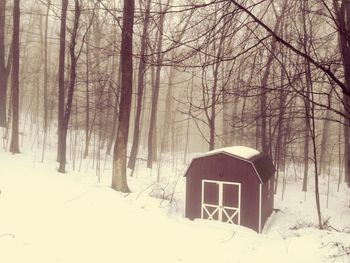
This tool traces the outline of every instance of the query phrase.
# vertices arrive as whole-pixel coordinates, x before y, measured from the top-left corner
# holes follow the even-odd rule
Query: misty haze
[[[184,262],[229,263],[272,262],[291,263],[350,262],[350,3],[346,0],[152,0],[0,0],[0,263],[34,263]]]

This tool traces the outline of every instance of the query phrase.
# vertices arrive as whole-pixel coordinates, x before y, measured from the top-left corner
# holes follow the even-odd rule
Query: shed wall
[[[271,214],[273,210],[274,202],[274,183],[273,176],[269,181],[264,184],[262,188],[263,189],[262,196],[262,228],[266,222],[268,218]]]
[[[185,216],[191,219],[200,218],[201,216],[201,193],[202,181],[203,179],[229,182],[236,182],[241,184],[241,225],[251,228],[257,231],[259,230],[259,186],[260,182],[251,163],[223,154],[215,154],[217,155],[208,156],[193,160],[186,174],[186,200],[186,205]]]

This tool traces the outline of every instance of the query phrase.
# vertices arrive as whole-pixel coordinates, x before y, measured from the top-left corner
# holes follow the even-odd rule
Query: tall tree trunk
[[[117,87],[114,91],[114,99],[113,114],[112,127],[107,148],[107,154],[110,154],[113,144],[113,142],[115,142],[117,128],[118,124],[119,110],[120,103],[119,105],[120,99],[120,94],[122,79],[122,75],[121,68],[122,70],[121,61],[122,63],[121,59],[119,59],[118,74],[117,79],[118,82]]]
[[[190,87],[189,101],[190,105],[189,104],[189,109],[186,126],[186,135],[184,151],[184,158],[183,163],[186,164],[189,145],[190,124],[190,123],[192,112],[193,92],[194,86],[194,82],[193,77],[194,79],[194,73],[192,73],[192,77]]]
[[[337,23],[339,45],[342,57],[344,73],[345,81],[345,85],[348,91],[350,90],[350,27],[350,3],[347,1],[342,1],[339,7],[339,2],[334,0],[333,4],[335,11]],[[350,119],[350,97],[346,94],[344,94],[343,102],[345,115],[346,116],[344,130],[344,139],[345,141],[344,150],[345,180],[350,188],[350,139],[349,141],[350,133],[349,129]]]
[[[274,163],[276,168],[274,188],[274,192],[276,195],[277,191],[279,182],[279,175],[284,172],[285,168],[285,164],[284,164],[287,145],[282,142],[286,142],[288,128],[290,125],[290,121],[287,115],[287,106],[286,102],[289,94],[288,86],[285,86],[286,73],[284,68],[280,68],[280,85],[281,89],[278,93],[279,99],[278,109],[277,131]],[[290,53],[288,49],[284,49],[284,46],[280,46],[281,59],[280,60],[282,64],[289,59],[291,53]],[[285,22],[281,27],[281,36],[288,36],[288,26]],[[292,109],[292,106],[288,107]]]
[[[106,129],[107,145],[106,150],[106,154],[110,155],[113,142],[114,142],[115,133],[116,117],[118,112],[117,110],[118,100],[112,98],[117,98],[119,97],[118,92],[119,92],[119,88],[116,90],[114,89],[113,84],[115,82],[117,69],[116,64],[117,60],[116,58],[117,54],[116,49],[116,47],[113,51],[113,55],[111,59],[111,76],[109,80],[108,94],[107,117],[108,124],[107,125],[108,129]],[[116,30],[114,30],[113,33],[113,43],[117,42],[116,41]],[[110,116],[112,116],[112,120],[110,120]],[[115,97],[114,94],[118,94]],[[109,124],[112,123],[112,125]]]
[[[7,90],[7,86],[6,75],[5,54],[5,18],[6,0],[4,0],[0,2],[0,127],[6,127],[6,108]]]
[[[222,121],[223,129],[222,127],[223,133],[223,146],[226,147],[230,146],[232,142],[232,139],[235,133],[231,133],[231,128],[234,124],[230,120],[234,119],[235,111],[235,107],[237,107],[237,103],[235,102],[230,101],[229,88],[224,86],[222,89],[222,102],[223,106],[222,115]],[[236,85],[232,82],[232,86]]]
[[[13,54],[12,56],[13,60],[12,65],[13,63],[12,72],[12,108],[12,135],[10,147],[10,151],[13,153],[20,153],[19,146],[19,64],[20,56],[19,58],[20,53],[19,38],[20,16],[20,0],[14,0],[13,19]]]
[[[274,161],[276,169],[275,178],[275,186],[274,193],[276,194],[277,189],[278,185],[278,179],[280,172],[280,171],[285,168],[281,166],[282,156],[283,150],[281,149],[286,147],[287,146],[282,144],[283,139],[285,136],[285,125],[284,125],[286,106],[286,101],[288,92],[289,91],[284,88],[284,85],[285,73],[283,69],[281,70],[281,74],[280,81],[281,89],[279,93],[279,109],[277,125],[277,133],[275,151],[275,156]]]
[[[134,170],[139,146],[140,136],[140,125],[142,105],[142,101],[145,83],[144,79],[146,70],[146,61],[147,47],[148,31],[148,27],[150,19],[150,14],[151,0],[147,0],[145,7],[145,16],[143,26],[143,30],[141,38],[140,57],[138,72],[138,83],[137,100],[135,120],[134,128],[133,139],[128,166],[130,169]]]
[[[209,151],[214,150],[215,146],[216,123],[216,110],[217,98],[218,78],[220,64],[219,62],[220,58],[219,58],[221,55],[222,43],[219,46],[218,56],[217,57],[217,61],[215,65],[213,75],[214,77],[214,81],[212,89],[210,111],[210,117],[208,121],[209,125]],[[222,38],[221,38],[221,42],[224,39]]]
[[[215,64],[213,66],[213,84],[211,92],[210,105],[210,111],[208,120],[209,128],[209,151],[214,150],[215,146],[216,124],[216,114],[217,109],[216,109],[218,97],[219,73],[220,67],[222,63],[221,57],[224,49],[223,44],[224,44],[224,40],[225,30],[221,30],[221,34],[219,40],[218,46],[216,46],[216,41],[214,41],[214,47],[213,45],[214,53],[217,49]],[[219,32],[214,32],[214,34],[215,34]],[[215,19],[217,22],[217,17]],[[218,6],[214,7],[217,8]]]
[[[7,88],[8,80],[12,59],[12,43],[8,56],[7,65],[6,63],[5,40],[5,24],[6,12],[5,14],[6,6],[6,0],[2,0],[0,3],[0,127],[6,127],[7,121],[6,112],[7,106]]]
[[[277,39],[273,38],[270,45],[270,51],[269,55],[267,59],[265,70],[261,81],[260,100],[260,120],[261,126],[260,130],[261,134],[260,135],[261,149],[264,154],[269,154],[271,145],[269,142],[267,127],[267,117],[268,119],[267,110],[267,94],[268,92],[267,85],[270,74],[272,64],[277,46]],[[281,25],[285,10],[287,6],[287,1],[284,1],[281,13],[277,18],[275,24],[274,28],[274,32],[278,33],[280,31]]]
[[[70,74],[68,91],[67,98],[67,102],[65,108],[63,119],[62,128],[61,146],[60,155],[59,161],[60,163],[58,171],[65,174],[66,156],[66,141],[69,121],[70,119],[72,104],[75,86],[76,78],[76,69],[77,65],[78,57],[75,53],[76,41],[79,24],[80,12],[81,14],[79,0],[75,0],[75,4],[74,23],[71,37],[70,48]]]
[[[307,192],[308,175],[309,169],[309,145],[310,141],[311,123],[311,106],[310,102],[312,86],[312,82],[310,64],[305,58],[304,63],[305,72],[306,91],[304,88],[305,98],[304,96],[305,116],[305,122],[304,145],[304,169],[303,184],[302,191]],[[302,15],[303,31],[303,44],[302,42],[303,49],[306,54],[310,54],[310,43],[307,29],[306,18],[308,5],[306,0],[301,3]]]
[[[307,192],[308,177],[309,167],[309,153],[310,133],[310,100],[309,95],[306,96],[308,97],[304,99],[305,113],[305,120],[304,141],[304,162],[303,160],[304,167],[303,172],[304,170],[303,180],[303,184],[302,191]],[[309,76],[306,76],[306,85],[307,87],[306,94],[309,94],[310,90],[310,83]]]
[[[228,23],[225,18],[221,21],[218,17],[219,12],[224,11],[222,3],[217,3],[215,6],[215,10],[216,10],[214,19],[215,23],[222,23],[222,27],[220,31],[217,29],[212,30],[211,34],[214,39],[212,46],[207,45],[207,52],[214,52],[215,58],[212,62],[211,70],[210,70],[213,79],[209,86],[206,82],[207,70],[204,66],[202,69],[202,74],[203,78],[202,82],[202,86],[203,108],[209,130],[209,139],[210,140],[206,139],[209,145],[209,150],[213,150],[215,148],[216,130],[217,104],[218,105],[219,98],[221,98],[220,86],[219,85],[220,78],[224,78],[222,73],[221,77],[219,73],[221,68],[223,68],[223,62],[222,58],[225,51],[225,47],[227,43],[225,43],[225,35],[227,34]],[[205,60],[210,59],[211,56],[206,55]],[[225,88],[225,84],[222,84],[221,90]],[[213,28],[217,28],[216,26]]]
[[[331,111],[329,110],[327,110],[325,120],[322,122],[324,123],[323,126],[322,137],[320,149],[320,155],[319,174],[323,176],[324,178],[327,165],[326,157],[327,153],[329,136],[329,129],[330,125]]]
[[[306,127],[305,136],[307,140],[305,140],[305,146],[304,151],[309,152],[309,137],[311,140],[313,149],[312,153],[313,155],[315,187],[315,197],[319,228],[321,229],[323,225],[320,204],[318,174],[317,155],[316,136],[315,113],[315,105],[310,102],[314,100],[313,85],[311,71],[311,66],[309,61],[305,59],[304,64],[305,71],[306,89],[305,100],[305,121]],[[302,8],[303,36],[303,50],[305,54],[310,54],[312,43],[313,32],[312,31],[312,25],[309,23],[307,24],[308,15],[309,11],[309,5],[308,0],[302,1],[301,10]],[[306,174],[304,169],[303,192],[304,191],[307,192],[307,173]],[[308,157],[305,153],[304,160],[308,163]],[[305,169],[309,169],[305,165]]]
[[[175,68],[173,65],[171,68],[170,66],[170,71],[169,75],[167,91],[165,101],[165,108],[164,113],[165,111],[163,122],[163,126],[162,130],[163,132],[161,142],[161,150],[160,150],[162,153],[166,151],[169,147],[169,133],[171,124],[174,122],[173,113],[173,100],[172,102],[173,98],[172,99],[173,93],[173,84],[175,76]],[[172,61],[173,61],[174,56],[173,54]]]
[[[65,79],[64,75],[65,67],[65,52],[66,30],[67,10],[68,4],[68,0],[62,0],[61,22],[60,29],[60,49],[59,53],[58,86],[58,136],[57,157],[57,161],[60,162],[61,151],[62,141],[62,135],[64,119],[64,114],[65,92]]]
[[[348,184],[349,187],[350,185],[350,131],[349,126],[350,128],[350,123],[349,118],[346,118],[345,120],[344,131],[344,164],[345,180]],[[350,102],[348,97],[344,96],[344,100],[347,105],[347,107],[350,107]]]
[[[90,64],[90,58],[89,41],[87,36],[86,43],[86,76],[85,91],[86,95],[85,100],[85,142],[84,153],[83,158],[86,159],[89,153],[89,147],[90,135],[89,131],[90,123],[90,92],[89,88],[90,80],[90,72],[89,68]]]
[[[129,129],[130,114],[132,94],[133,68],[133,48],[132,50],[133,38],[134,12],[135,4],[135,0],[124,0],[123,15],[122,41],[121,46],[121,62],[122,80],[119,113],[119,120],[116,140],[114,148],[113,160],[112,183],[112,188],[117,191],[126,192],[130,192],[127,182],[127,172],[126,168],[127,156],[127,148]]]
[[[114,141],[115,141],[117,125],[118,117],[119,104],[119,100],[121,84],[121,59],[117,60],[117,57],[119,57],[117,53],[117,48],[115,44],[115,47],[113,51],[112,66],[112,80],[117,80],[118,84],[116,89],[114,89],[111,83],[111,87],[114,92],[113,110],[112,117],[112,124],[109,136],[109,141],[108,141],[106,153],[110,155]],[[113,43],[115,43],[117,39],[117,31],[113,29]],[[118,21],[114,20],[113,25],[116,30],[117,27],[117,22]],[[114,69],[116,64],[118,60],[118,70]],[[116,11],[116,5],[114,0],[113,3],[113,7]]]
[[[150,123],[148,135],[148,146],[147,167],[152,169],[152,162],[157,160],[157,134],[156,130],[157,120],[158,100],[160,85],[160,75],[162,66],[161,66],[163,54],[162,52],[163,36],[164,21],[167,7],[168,9],[169,0],[165,7],[161,12],[160,15],[158,29],[159,27],[159,36],[157,40],[157,55],[156,61],[157,63],[155,80],[152,91],[152,99],[151,110]]]
[[[315,105],[311,103],[310,114],[311,119],[310,122],[310,132],[312,144],[313,153],[314,165],[314,175],[315,191],[314,189],[315,196],[316,208],[318,219],[318,225],[321,230],[323,227],[323,223],[320,204],[319,184],[318,180],[319,174],[318,170],[317,153],[316,135],[315,114]],[[308,74],[311,81],[311,71],[310,64],[311,63],[307,62],[307,76]],[[311,99],[313,102],[313,89],[312,82],[310,86]]]
[[[47,7],[45,19],[45,23],[44,44],[44,77],[43,75],[44,81],[43,85],[44,91],[43,99],[44,105],[44,134],[42,154],[42,163],[44,159],[45,148],[47,136],[48,120],[48,23],[49,15],[51,4],[51,0],[48,0],[47,5]]]
[[[175,66],[171,66],[169,71],[169,75],[166,95],[165,102],[164,111],[164,115],[162,131],[163,131],[161,142],[161,152],[164,152],[170,149],[169,145],[170,137],[171,126],[174,126],[175,118],[175,114],[173,108],[173,99],[174,81],[176,74],[176,70]],[[192,12],[187,18],[187,19],[183,21],[184,24],[178,34],[175,38],[175,43],[180,43],[182,39],[189,26],[190,19],[192,18]],[[176,50],[174,50],[171,57],[171,61],[174,61],[176,57]],[[173,154],[175,149],[172,149]],[[172,133],[174,136],[174,129]],[[175,145],[172,142],[171,145]]]

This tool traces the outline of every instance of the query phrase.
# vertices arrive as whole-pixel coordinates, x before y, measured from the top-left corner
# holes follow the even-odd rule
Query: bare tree
[[[127,146],[129,131],[129,125],[131,104],[132,92],[133,70],[133,49],[132,47],[133,35],[134,15],[135,1],[133,0],[124,0],[123,15],[122,41],[121,46],[121,66],[122,82],[119,111],[119,117],[117,135],[114,149],[113,160],[112,183],[112,188],[117,191],[126,192],[130,192],[127,182],[126,166],[127,158]]]
[[[169,7],[170,1],[171,0],[167,0],[166,4],[164,6],[160,5],[160,12],[158,26],[158,30],[157,35],[158,33],[156,52],[156,63],[155,78],[152,90],[152,95],[151,112],[149,129],[148,134],[148,145],[147,166],[148,168],[152,168],[152,162],[157,160],[157,127],[158,101],[160,86],[160,77],[162,66],[162,62],[164,55],[162,50],[163,42],[165,16]]]
[[[134,170],[139,146],[140,132],[140,125],[142,106],[142,101],[145,83],[146,64],[148,29],[151,16],[150,15],[151,1],[147,0],[144,4],[144,13],[143,29],[141,38],[140,51],[140,58],[138,72],[138,83],[136,113],[134,125],[133,141],[128,164],[128,167]]]
[[[61,153],[62,139],[62,135],[64,119],[64,113],[65,91],[65,76],[64,78],[65,70],[65,56],[66,34],[66,26],[67,14],[68,0],[62,0],[62,4],[60,32],[60,46],[59,57],[58,80],[58,136],[57,157],[57,161],[61,162],[60,161]]]
[[[79,0],[75,0],[74,21],[71,38],[69,50],[70,50],[70,69],[69,84],[68,89],[67,100],[63,117],[63,122],[61,128],[62,128],[61,133],[61,139],[60,141],[61,145],[59,163],[60,163],[58,171],[65,174],[66,156],[66,143],[68,127],[69,122],[71,113],[74,91],[75,90],[77,71],[76,73],[77,64],[79,57],[76,53],[76,48],[77,34],[78,32],[80,15],[81,13]]]
[[[48,79],[48,25],[49,15],[51,4],[51,0],[48,0],[45,18],[45,22],[44,45],[44,70],[43,74],[44,81],[43,85],[44,93],[43,91],[44,117],[44,137],[43,142],[42,157],[42,161],[43,163],[47,137],[48,121],[48,99],[49,101],[48,94],[48,84],[49,86]]]
[[[267,87],[268,80],[270,73],[272,64],[277,46],[277,42],[276,39],[272,39],[271,42],[268,56],[264,72],[262,78],[261,83],[260,102],[261,136],[260,141],[261,139],[261,148],[263,153],[268,154],[270,153],[271,141],[268,137],[267,119],[268,115],[267,110],[268,110],[267,103],[268,88]],[[281,12],[279,16],[277,16],[273,31],[279,34],[284,15],[286,10],[288,1],[284,1]]]
[[[346,90],[350,92],[350,3],[346,1],[341,1],[341,4],[337,1],[333,1],[333,5],[335,12],[335,20],[338,33],[339,44],[343,65],[345,83],[344,85]],[[346,179],[350,188],[350,133],[349,129],[350,123],[350,94],[345,92],[344,93],[344,99],[343,99],[345,119],[344,132],[345,145],[344,149],[345,161],[345,169]],[[323,0],[323,2],[329,10],[329,8]]]
[[[311,122],[311,113],[310,96],[312,88],[313,83],[312,82],[311,70],[309,61],[306,59],[304,59],[305,75],[305,89],[304,91],[305,95],[304,99],[305,115],[305,124],[304,147],[304,169],[303,184],[302,191],[307,192],[308,177],[309,169],[309,146],[310,142]],[[306,0],[301,3],[302,19],[303,37],[302,46],[303,50],[306,54],[310,54],[310,47],[312,43],[310,43],[309,38],[313,36],[308,36],[309,31],[307,27],[307,23],[308,1]]]
[[[10,148],[11,153],[20,153],[19,146],[19,73],[20,51],[19,35],[20,29],[20,0],[14,0],[13,19],[13,53],[12,57],[13,61],[11,80],[12,84],[12,116],[13,114],[12,121],[12,134]]]
[[[6,127],[6,119],[7,121],[6,115],[7,95],[7,91],[8,79],[12,60],[11,58],[12,50],[9,51],[7,63],[6,62],[5,38],[5,34],[6,8],[6,0],[0,1],[0,127]]]

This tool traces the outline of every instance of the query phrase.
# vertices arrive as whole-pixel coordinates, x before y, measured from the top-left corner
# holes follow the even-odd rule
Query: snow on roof
[[[228,147],[216,149],[208,152],[207,153],[203,155],[205,156],[223,152],[229,154],[234,155],[241,158],[246,159],[250,159],[261,153],[255,149],[250,148],[245,146],[231,146],[233,147]]]

